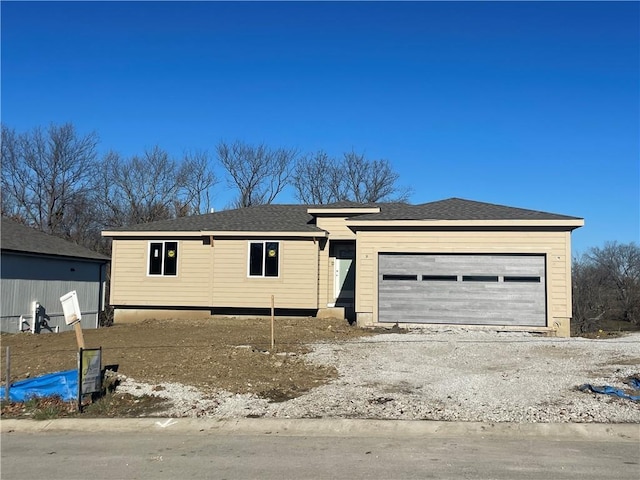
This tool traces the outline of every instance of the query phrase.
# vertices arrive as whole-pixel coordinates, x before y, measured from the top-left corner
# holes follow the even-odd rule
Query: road
[[[519,427],[484,430],[473,424],[468,428],[458,426],[435,428],[414,428],[411,421],[392,429],[362,422],[345,430],[343,422],[332,430],[321,420],[308,422],[298,429],[293,423],[284,428],[265,422],[263,428],[247,427],[223,429],[193,422],[183,429],[178,421],[165,420],[152,424],[134,424],[128,429],[117,423],[115,428],[94,428],[95,423],[76,421],[75,427],[49,425],[33,428],[21,428],[19,421],[2,421],[1,476],[2,480],[21,479],[247,479],[422,479],[439,478],[474,479],[596,479],[609,478],[637,480],[640,476],[640,444],[634,433],[640,426],[626,426],[622,435],[601,430],[575,429],[569,431],[525,430]]]

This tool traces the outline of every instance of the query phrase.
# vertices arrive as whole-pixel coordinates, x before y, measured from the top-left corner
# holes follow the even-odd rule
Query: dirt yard
[[[631,388],[631,379],[640,379],[640,333],[611,336],[599,332],[596,338],[555,338],[526,333],[446,327],[430,330],[361,330],[342,321],[314,319],[276,319],[275,348],[270,349],[270,319],[219,318],[194,322],[182,320],[154,321],[85,331],[86,347],[103,347],[103,365],[116,367],[120,378],[113,385],[111,376],[104,384],[118,387],[86,406],[81,416],[130,417],[151,416],[233,418],[255,417],[304,418],[363,418],[413,420],[504,422],[573,422],[640,423],[640,404],[632,400],[591,393],[578,387],[585,385],[609,385],[634,396],[640,393]],[[11,369],[13,381],[76,367],[76,340],[74,332],[58,334],[3,334],[2,346],[11,346]],[[72,404],[27,402],[3,404],[1,417],[44,419],[78,415]]]
[[[253,393],[263,398],[279,401],[295,397],[336,377],[337,371],[332,367],[317,366],[304,361],[301,354],[308,352],[307,344],[326,341],[337,342],[377,333],[350,326],[346,321],[309,318],[275,319],[275,348],[271,350],[271,319],[215,318],[195,321],[175,320],[149,320],[142,323],[116,325],[107,328],[83,330],[86,348],[103,347],[103,366],[117,366],[117,371],[138,381],[150,383],[172,382],[195,386],[204,392],[221,389],[234,393]],[[58,334],[1,334],[2,347],[10,346],[11,356],[11,379],[15,381],[47,373],[76,368],[77,346],[75,333],[71,331]],[[2,383],[5,381],[5,347],[1,356]]]

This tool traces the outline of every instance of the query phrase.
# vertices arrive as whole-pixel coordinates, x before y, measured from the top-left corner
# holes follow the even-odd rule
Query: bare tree
[[[609,306],[607,298],[606,275],[600,267],[591,263],[584,254],[581,257],[573,259],[572,269],[573,307],[572,330],[576,333],[586,333],[597,330],[603,317],[607,312]]]
[[[321,204],[342,201],[351,201],[361,203],[370,203],[396,201],[407,201],[410,194],[410,189],[398,186],[399,175],[393,170],[389,161],[383,159],[377,160],[367,160],[364,155],[353,152],[344,153],[342,161],[338,161],[329,157],[322,151],[312,156],[308,156],[299,161],[294,172],[292,183],[295,189],[298,199],[306,203],[316,203]]]
[[[129,225],[171,218],[175,215],[177,193],[181,180],[179,176],[177,164],[169,157],[168,153],[156,146],[146,152],[141,156],[134,156],[126,160],[114,152],[110,152],[103,160],[103,204],[105,208],[104,222],[109,227]]]
[[[640,247],[634,243],[626,244],[620,244],[616,242],[607,242],[603,248],[593,247],[585,254],[574,260],[572,272],[573,294],[573,310],[574,322],[578,331],[588,331],[599,327],[599,323],[610,321],[622,321],[640,325]]]
[[[292,164],[297,156],[297,151],[293,149],[271,149],[263,144],[257,145],[251,145],[237,140],[232,144],[222,141],[217,146],[218,159],[228,174],[227,182],[230,187],[238,190],[238,195],[233,205],[238,208],[272,203],[280,192],[285,188],[291,174]]]
[[[603,248],[592,248],[587,254],[587,258],[602,269],[612,294],[615,299],[617,314],[620,320],[632,322],[640,324],[640,247],[633,243],[627,244],[620,244],[616,242],[607,242]]]
[[[346,197],[346,192],[343,192],[344,188],[343,176],[340,164],[334,159],[329,157],[324,151],[320,151],[312,155],[308,155],[300,159],[296,165],[291,178],[292,185],[296,191],[297,198],[302,202],[308,204],[325,204],[335,202]]]
[[[211,207],[211,203],[212,189],[218,182],[215,174],[211,167],[212,163],[208,153],[204,151],[195,151],[186,153],[180,166],[179,176],[182,181],[180,188],[180,196],[184,199],[183,203],[187,209],[187,214],[198,214],[208,212]]]
[[[94,133],[79,135],[71,123],[58,126],[53,124],[45,131],[39,127],[21,134],[2,126],[2,213],[46,232],[77,240],[76,235],[87,230],[78,227],[78,223],[92,224],[93,213],[85,207],[91,204],[90,200],[96,185],[95,169],[96,165],[98,136]]]
[[[347,188],[352,200],[359,203],[373,203],[383,201],[402,201],[408,198],[408,190],[401,192],[396,185],[399,175],[393,171],[389,162],[383,159],[379,160],[367,160],[363,154],[358,154],[352,151],[344,154],[345,180]]]
[[[104,157],[102,167],[101,193],[102,217],[105,226],[110,227],[129,225],[167,219],[201,213],[210,207],[211,188],[217,183],[206,152],[188,153],[180,163],[172,159],[166,151],[157,146],[140,155],[125,159],[115,152],[110,152]]]

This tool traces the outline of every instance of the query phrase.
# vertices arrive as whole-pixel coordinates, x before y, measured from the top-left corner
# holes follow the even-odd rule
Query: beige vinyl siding
[[[213,250],[215,255],[214,264],[212,306],[217,307],[248,308],[269,308],[271,295],[274,295],[276,308],[318,308],[318,281],[319,249],[317,240],[303,238],[297,239],[237,239],[215,238]],[[249,242],[264,241],[279,241],[279,277],[248,277],[248,268]]]
[[[409,253],[485,253],[546,254],[547,290],[547,324],[551,327],[554,317],[571,318],[570,268],[570,234],[566,232],[505,231],[493,232],[453,231],[448,232],[438,231],[427,232],[413,231],[382,232],[370,231],[359,231],[357,241],[358,247],[356,269],[356,313],[373,313],[373,322],[377,323],[378,253],[404,252]]]
[[[330,294],[330,283],[332,287],[333,271],[333,266],[329,260],[329,241],[325,241],[321,244],[324,248],[318,251],[318,283],[317,287],[318,291],[318,308],[324,308],[332,297]]]
[[[317,227],[329,232],[329,236],[331,240],[355,240],[356,234],[346,226],[346,216],[317,216],[316,223]]]
[[[211,307],[213,251],[210,245],[205,245],[200,237],[196,239],[178,239],[178,271],[176,276],[148,276],[149,239],[113,239],[113,245],[111,283],[111,304],[125,306],[146,306]],[[167,238],[162,240],[175,241],[176,239]],[[162,241],[159,238],[151,241]]]
[[[321,252],[321,255],[326,255],[326,262],[320,265],[320,280],[318,285],[319,291],[319,307],[323,308],[335,302],[334,279],[335,281],[335,258],[328,256],[329,248],[327,244],[326,252]],[[356,240],[356,234],[346,224],[347,215],[331,215],[323,214],[327,216],[318,215],[316,219],[316,225],[329,233],[330,241],[345,240]]]

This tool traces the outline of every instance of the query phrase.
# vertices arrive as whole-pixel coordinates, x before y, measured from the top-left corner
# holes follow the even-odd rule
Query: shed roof
[[[397,203],[391,204],[382,204],[381,213],[360,215],[356,219],[364,221],[371,220],[482,220],[579,220],[579,218],[570,216],[487,203],[457,198],[448,199],[415,205]]]
[[[5,217],[1,217],[0,230],[0,247],[2,251],[10,251],[24,253],[68,257],[93,260],[108,261],[109,257],[93,251],[69,241],[63,239],[34,229],[20,224]]]
[[[116,228],[109,230],[116,232],[128,231],[135,232],[143,231],[154,232],[234,231],[295,232],[324,232],[315,225],[314,218],[311,214],[307,213],[308,205],[295,205],[269,204],[191,216],[159,221]]]
[[[433,220],[472,221],[476,220],[517,221],[529,220],[540,221],[582,220],[576,217],[455,198],[415,205],[403,203],[375,203],[359,204],[352,202],[340,202],[332,204],[318,205],[280,204],[263,205],[179,218],[110,229],[107,235],[111,232],[192,232],[206,231],[247,232],[311,232],[324,233],[315,223],[315,216],[321,215],[320,210],[350,209],[349,219],[366,222],[413,220]],[[369,209],[379,207],[380,213],[363,212],[361,215],[354,212],[358,208]]]

